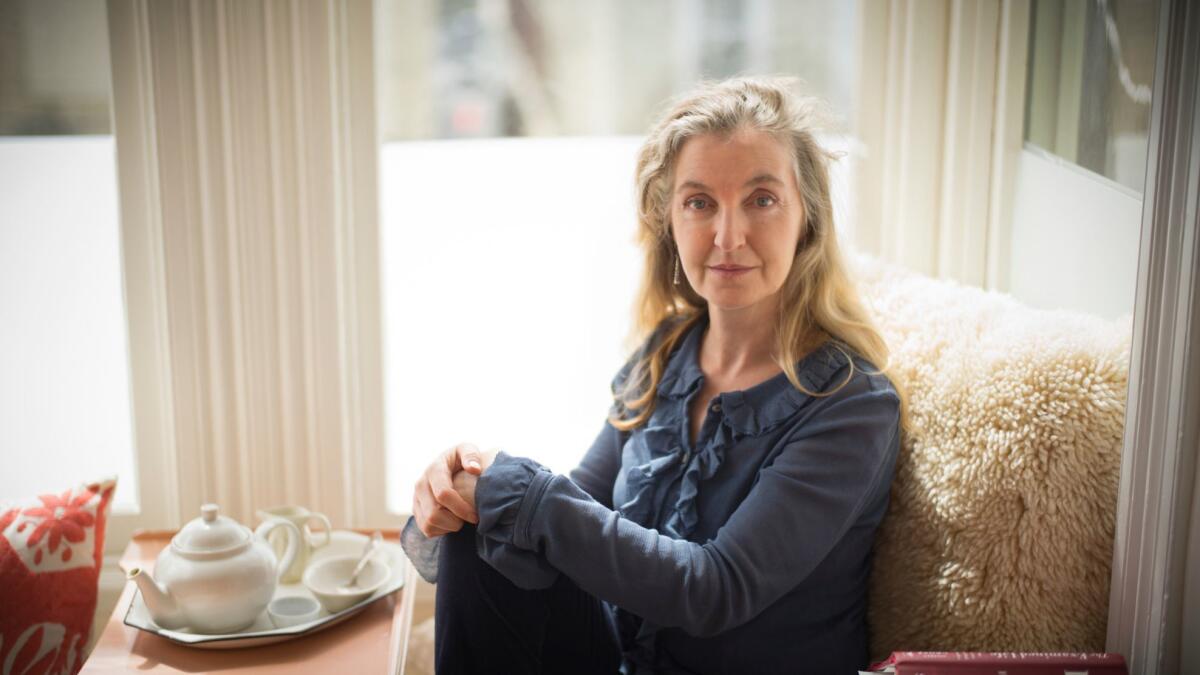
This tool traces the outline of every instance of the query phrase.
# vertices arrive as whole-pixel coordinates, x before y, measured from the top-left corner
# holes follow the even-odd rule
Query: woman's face
[[[737,310],[765,303],[774,303],[791,267],[801,231],[804,214],[788,148],[765,132],[742,130],[727,138],[709,134],[694,137],[685,141],[676,160],[671,199],[671,230],[679,251],[681,265],[693,289],[709,302],[709,309]]]

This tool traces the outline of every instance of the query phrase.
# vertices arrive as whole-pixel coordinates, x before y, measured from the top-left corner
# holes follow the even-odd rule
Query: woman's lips
[[[751,271],[754,268],[748,267],[727,268],[719,267],[710,267],[708,268],[720,278],[727,279],[737,278]]]

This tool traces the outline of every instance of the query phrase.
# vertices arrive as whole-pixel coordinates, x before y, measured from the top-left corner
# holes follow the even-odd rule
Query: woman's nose
[[[729,251],[737,249],[745,243],[746,217],[736,209],[722,209],[717,215],[715,226],[714,245],[722,250]]]

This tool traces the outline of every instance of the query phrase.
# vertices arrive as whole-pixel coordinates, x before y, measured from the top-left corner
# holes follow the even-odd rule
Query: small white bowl
[[[301,596],[275,598],[269,605],[267,609],[270,620],[278,629],[307,623],[318,618],[321,610],[321,605],[312,598]]]
[[[386,582],[390,575],[390,568],[376,557],[368,560],[354,587],[346,588],[342,585],[348,581],[359,558],[350,556],[321,559],[310,564],[303,577],[303,583],[313,594],[324,608],[332,614],[354,605],[370,596]]]

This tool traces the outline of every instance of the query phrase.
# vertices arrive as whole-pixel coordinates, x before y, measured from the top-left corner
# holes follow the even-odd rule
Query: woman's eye
[[[767,207],[772,206],[775,202],[774,197],[769,196],[765,195],[761,195],[757,197],[756,196],[755,201],[756,205],[760,207]]]
[[[693,198],[685,202],[685,206],[690,206],[698,210],[703,210],[707,205],[707,200],[700,198]]]

